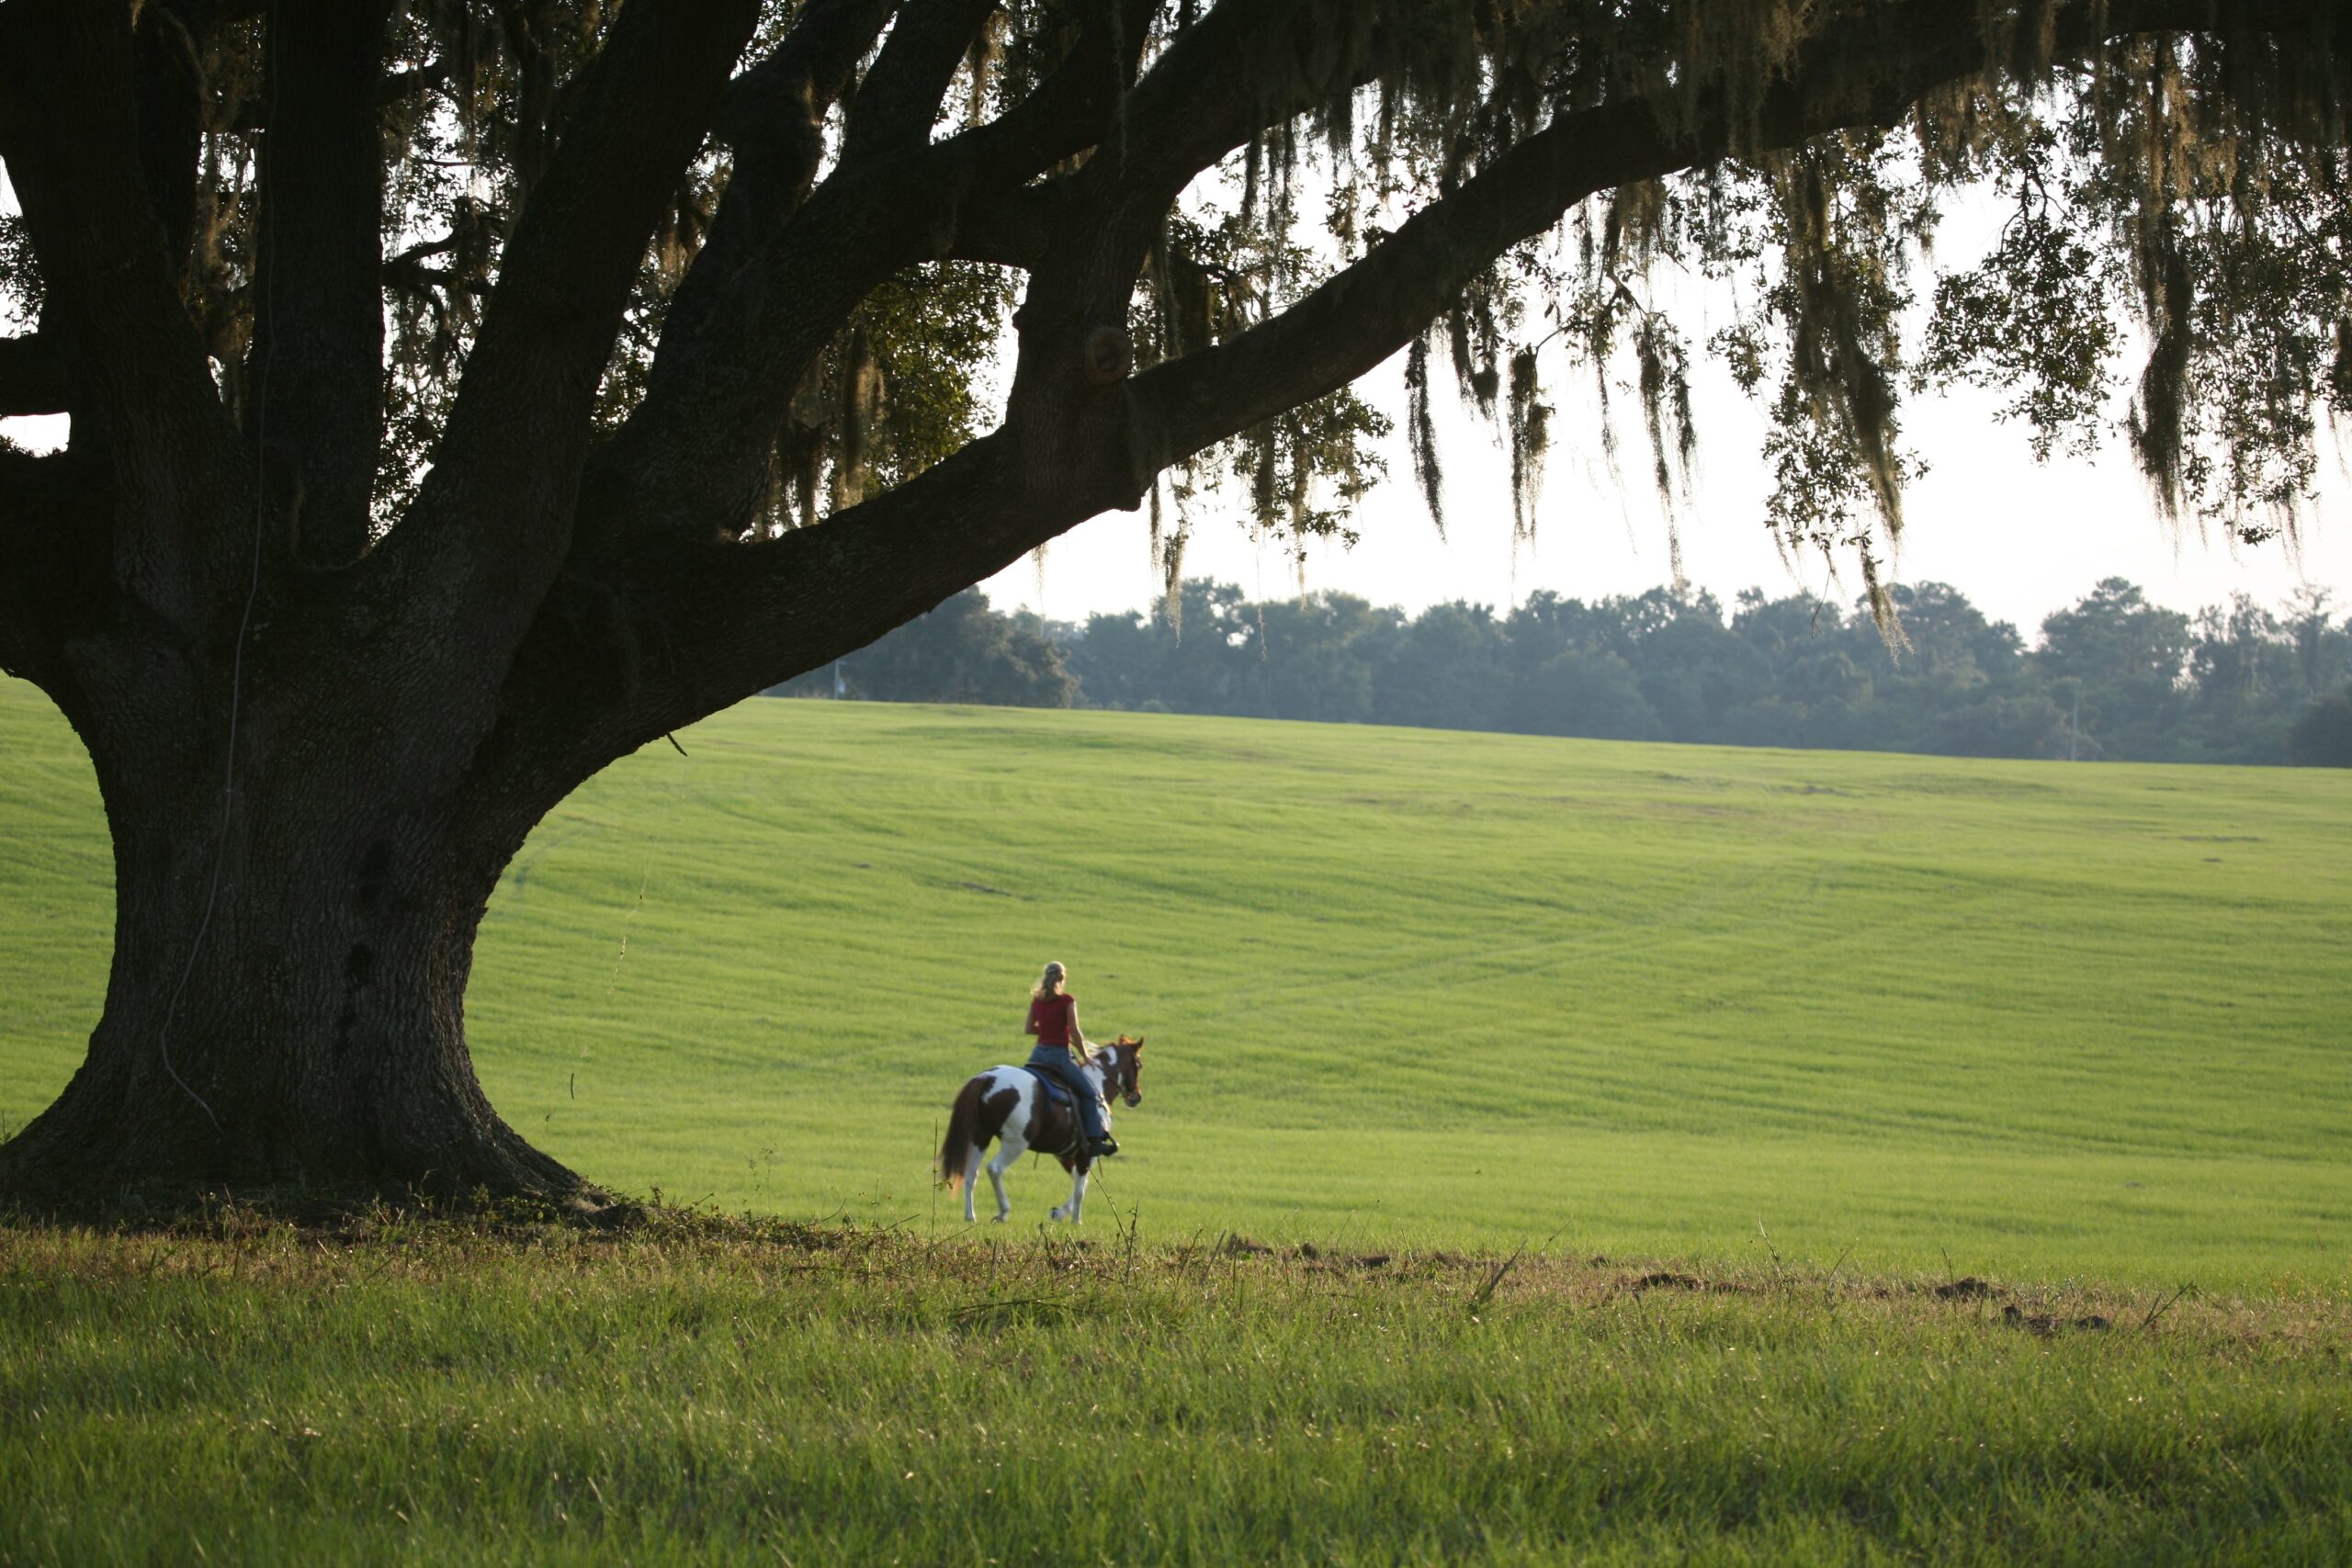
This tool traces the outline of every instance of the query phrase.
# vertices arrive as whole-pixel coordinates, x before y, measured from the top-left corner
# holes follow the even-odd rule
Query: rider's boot
[[[1099,1114],[1091,1120],[1092,1127],[1081,1129],[1086,1134],[1089,1157],[1101,1158],[1116,1155],[1119,1151],[1119,1145],[1110,1134],[1105,1115],[1099,1100],[1095,1103]]]

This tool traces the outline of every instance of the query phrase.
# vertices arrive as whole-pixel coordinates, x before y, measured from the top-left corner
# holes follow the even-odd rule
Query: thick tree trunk
[[[197,720],[148,693],[141,715],[95,727],[85,723],[115,841],[117,941],[104,1013],[83,1066],[60,1099],[0,1151],[0,1196],[46,1208],[89,1208],[132,1191],[170,1201],[203,1190],[298,1187],[532,1198],[578,1205],[594,1199],[577,1176],[530,1146],[498,1118],[480,1089],[466,1047],[462,1006],[478,926],[494,883],[534,812],[484,813],[479,779],[422,789],[437,769],[364,720],[337,728],[302,722],[295,734],[249,705],[226,841],[219,747],[196,744]],[[107,744],[105,731],[136,728],[147,739],[131,753]],[[165,733],[189,741],[184,750],[157,744]]]

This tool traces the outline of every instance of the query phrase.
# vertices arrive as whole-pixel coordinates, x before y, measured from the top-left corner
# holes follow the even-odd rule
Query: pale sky
[[[2334,590],[2339,613],[2352,614],[2352,479],[2333,446],[2322,459],[2321,497],[2295,548],[2281,541],[2248,548],[2164,522],[2119,434],[2092,459],[2034,463],[2022,429],[1994,423],[1995,397],[1969,392],[1906,407],[1905,434],[1930,470],[1908,490],[1896,578],[1952,583],[1988,615],[2032,635],[2047,612],[2075,602],[2108,575],[2137,581],[2154,601],[2191,612],[2242,591],[2270,605],[2304,582]],[[1601,452],[1589,371],[1546,367],[1559,411],[1532,545],[1512,546],[1507,456],[1489,429],[1460,412],[1449,386],[1437,398],[1448,536],[1441,540],[1419,497],[1401,436],[1388,442],[1389,479],[1363,506],[1356,547],[1311,546],[1306,583],[1414,610],[1459,598],[1506,609],[1541,588],[1583,599],[1643,591],[1670,579],[1668,518],[1652,485],[1646,437],[1631,391],[1615,396],[1622,474],[1611,474]],[[1694,366],[1694,402],[1702,438],[1691,499],[1678,519],[1685,576],[1729,604],[1738,589],[1758,585],[1775,597],[1804,588],[1850,602],[1861,587],[1849,561],[1836,586],[1817,554],[1783,565],[1761,521],[1770,479],[1760,452],[1763,417],[1711,362]],[[998,608],[1028,607],[1057,620],[1136,607],[1156,596],[1145,513],[1098,516],[1050,546],[1042,567],[1024,560],[983,585]],[[1238,503],[1200,510],[1184,572],[1238,582],[1251,598],[1295,594],[1297,580],[1283,540],[1252,544]],[[1361,393],[1396,418],[1402,413],[1401,355],[1359,385]]]

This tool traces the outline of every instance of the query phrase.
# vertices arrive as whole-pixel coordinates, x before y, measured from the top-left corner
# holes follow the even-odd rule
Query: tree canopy
[[[70,352],[75,274],[128,249],[154,363],[203,364],[215,388],[181,387],[280,456],[279,495],[300,494],[304,562],[348,569],[394,533],[468,431],[458,397],[473,358],[558,334],[529,310],[576,317],[569,363],[523,385],[565,397],[548,510],[568,567],[612,578],[620,559],[772,541],[908,484],[1001,423],[1084,426],[1052,523],[1113,505],[1176,503],[1163,559],[1179,569],[1192,497],[1231,486],[1264,527],[1339,532],[1379,467],[1364,444],[1385,422],[1347,389],[1353,376],[1405,348],[1413,465],[1435,511],[1441,466],[1428,400],[1444,377],[1506,433],[1521,525],[1531,526],[1551,419],[1535,349],[1564,343],[1610,388],[1633,386],[1655,483],[1673,494],[1697,442],[1687,386],[1695,356],[1717,355],[1769,410],[1770,524],[1788,544],[1837,551],[1874,581],[1883,537],[1902,524],[1904,399],[1961,380],[1996,388],[2039,454],[2126,437],[2162,503],[2256,540],[2292,529],[2312,487],[2318,428],[2350,385],[2340,7],[2290,4],[1665,0],[1410,0],[1399,5],[819,0],[626,8],[599,0],[427,0],[353,6],[164,0],[45,35],[40,5],[14,3],[13,169],[28,209],[0,228],[0,301],[44,325],[0,357],[0,412],[96,412],[91,346]],[[1938,269],[1929,249],[1949,191],[1989,189],[2009,214],[1990,254]],[[1739,284],[1740,318],[1700,338],[1651,286],[1661,267]],[[117,232],[40,241],[43,209],[89,199],[113,210]],[[991,393],[1009,328],[1019,356],[1001,412]],[[272,121],[287,166],[266,222]],[[2134,386],[2121,432],[2104,430],[2111,389]],[[1924,342],[1903,341],[1903,313],[1931,303]]]
[[[1559,343],[1633,400],[1655,483],[1677,491],[1697,443],[1687,387],[1696,355],[1719,355],[1770,412],[1770,524],[1785,545],[1853,561],[1883,619],[1880,555],[1902,517],[1905,399],[1958,380],[1994,386],[2039,450],[2125,439],[2165,504],[2255,541],[2292,529],[2352,375],[2342,6],[2295,0],[202,0],[0,2],[0,155],[22,209],[0,231],[0,298],[37,328],[0,341],[0,414],[69,413],[63,451],[0,451],[0,665],[47,690],[89,744],[117,833],[118,962],[89,1066],[62,1102],[0,1154],[0,1171],[359,1171],[538,1191],[573,1180],[497,1123],[472,1080],[460,1006],[480,906],[531,822],[612,757],[879,635],[1105,509],[1149,509],[1170,583],[1202,491],[1231,486],[1263,528],[1329,534],[1378,474],[1356,379],[1401,351],[1416,481],[1439,502],[1432,402],[1448,380],[1504,434],[1523,527],[1551,437],[1540,347]],[[1944,267],[1929,250],[1941,201],[1985,187],[2011,210],[1992,254]],[[1667,270],[1736,283],[1742,315],[1702,335],[1655,285]],[[2121,432],[2105,429],[2109,389],[2130,387]],[[1923,341],[1905,339],[1912,302],[1933,307]]]

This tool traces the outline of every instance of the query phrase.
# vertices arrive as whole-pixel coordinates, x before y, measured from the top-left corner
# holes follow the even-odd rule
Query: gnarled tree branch
[[[932,259],[973,261],[1033,272],[1046,262],[1057,228],[1066,220],[1067,182],[1050,180],[1001,194],[984,203],[972,203],[959,214],[954,229],[935,236],[939,244]]]
[[[357,558],[370,541],[369,502],[381,433],[383,310],[381,292],[382,166],[377,100],[390,7],[383,0],[284,0],[271,11],[266,94],[273,126],[262,144],[254,349],[249,371],[266,484],[294,535],[287,542],[292,557],[309,566],[340,565]]]
[[[1039,492],[1003,433],[979,439],[908,482],[818,525],[756,546],[665,539],[605,580],[572,574],[560,581],[517,656],[491,763],[494,777],[566,792],[615,757],[659,737],[685,711],[708,712],[772,682],[769,671],[803,669],[866,642],[1019,557],[1021,539],[1041,528],[1051,537],[1099,508],[1069,492]],[[495,784],[489,794],[521,804],[515,836],[549,803]]]
[[[429,555],[434,576],[450,589],[437,611],[471,648],[507,649],[568,549],[578,478],[590,438],[592,404],[639,264],[657,221],[698,146],[756,13],[755,0],[639,0],[621,13],[599,58],[590,65],[566,133],[521,212],[431,471],[407,519],[376,554],[396,563]]]
[[[659,353],[672,364],[692,356],[728,293],[808,197],[823,154],[822,120],[892,10],[892,0],[811,0],[786,38],[766,60],[733,80],[723,97],[713,136],[730,146],[734,154],[728,187],[704,244],[671,300]],[[655,377],[664,374],[662,357],[656,357]]]
[[[184,276],[190,258],[203,110],[199,50],[186,4],[159,0],[140,9],[135,42],[140,150],[151,202],[162,226],[167,264],[175,276]]]
[[[211,380],[202,343],[184,308],[141,153],[137,64],[128,9],[53,0],[16,0],[0,9],[0,141],[47,289],[44,322],[71,335],[90,423],[76,420],[76,442],[102,443],[113,470],[119,577],[138,586],[153,611],[190,630],[210,618],[216,588],[234,569],[234,546],[209,532],[214,501],[234,466],[239,444]]]
[[[664,337],[642,403],[597,457],[583,501],[583,533],[596,555],[624,553],[643,537],[704,539],[741,530],[763,497],[770,450],[798,378],[865,297],[886,278],[926,256],[952,253],[964,217],[1022,187],[1054,164],[1094,144],[1109,129],[1150,12],[1149,0],[1097,0],[1065,61],[1021,104],[989,124],[944,141],[836,170],[791,220],[763,235],[738,231],[752,254],[718,247],[717,231],[680,295],[695,288],[695,274],[723,258],[715,287],[695,299],[695,337]]]
[[[382,74],[376,89],[376,103],[380,107],[390,107],[444,85],[449,80],[451,66],[447,59],[435,59],[417,67]],[[236,114],[219,129],[246,135],[268,130],[266,101],[250,100],[238,105]]]
[[[0,446],[0,670],[35,682],[74,717],[79,707],[79,690],[63,654],[66,641],[100,625],[112,600],[105,494],[93,463],[63,452],[37,456]]]
[[[37,333],[23,336],[0,338],[0,418],[63,413],[70,409],[70,389],[64,355],[56,333]]]
[[[996,8],[999,0],[913,0],[901,7],[884,47],[850,105],[842,165],[853,168],[877,156],[920,147],[927,141],[944,97],[975,36]]]

